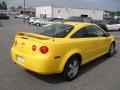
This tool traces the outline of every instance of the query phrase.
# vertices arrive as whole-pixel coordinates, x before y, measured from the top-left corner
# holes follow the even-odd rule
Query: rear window
[[[74,27],[72,25],[60,24],[50,24],[52,25],[43,26],[45,27],[40,27],[35,30],[32,31],[32,33],[34,33],[47,36],[54,37],[63,38],[67,36],[72,30]]]

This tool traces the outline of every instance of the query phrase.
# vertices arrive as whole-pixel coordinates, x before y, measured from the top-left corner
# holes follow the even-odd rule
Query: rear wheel
[[[79,58],[75,57],[71,57],[66,64],[63,72],[63,78],[68,81],[70,81],[76,78],[78,74],[80,66]]]
[[[40,23],[35,24],[38,26],[40,26]]]
[[[108,55],[109,57],[110,55],[110,57],[114,55],[115,51],[115,45],[116,44],[112,43],[109,50]]]

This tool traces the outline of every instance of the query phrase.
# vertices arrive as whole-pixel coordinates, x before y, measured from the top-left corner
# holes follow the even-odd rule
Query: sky
[[[51,5],[52,3],[52,2],[54,2],[53,4],[56,6],[69,7],[85,8],[87,8],[100,9],[104,10],[119,11],[120,11],[120,0],[25,0],[27,2],[26,3],[26,7],[32,7],[47,5]],[[16,6],[22,5],[23,7],[23,1],[25,1],[23,0],[3,0],[7,2],[8,6],[9,7],[13,6],[18,7]]]

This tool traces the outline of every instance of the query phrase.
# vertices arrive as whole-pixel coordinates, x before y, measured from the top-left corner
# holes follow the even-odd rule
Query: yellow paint
[[[80,54],[82,58],[81,66],[105,54],[108,52],[111,44],[114,40],[114,37],[112,36],[108,37],[84,38],[70,38],[75,32],[86,26],[93,25],[95,24],[85,23],[79,23],[67,22],[63,24],[69,24],[74,26],[74,29],[64,38],[55,38],[54,37],[54,42],[52,37],[50,37],[44,36],[31,33],[28,33],[22,32],[22,34],[34,35],[35,36],[40,37],[40,38],[36,38],[24,36],[24,38],[26,37],[27,39],[23,39],[21,35],[17,34],[16,33],[15,41],[16,42],[17,40],[17,44],[15,43],[14,44],[11,49],[11,53],[12,59],[15,63],[26,69],[33,71],[40,74],[49,74],[60,73],[62,72],[67,61],[72,55],[76,54]],[[42,54],[39,50],[39,48],[42,46],[46,46],[50,49],[49,50],[47,54]],[[32,45],[36,45],[36,51],[32,51]],[[18,62],[18,57],[22,57],[23,63],[19,61]],[[60,58],[55,58],[56,56],[60,56]],[[41,37],[43,39],[40,39]]]

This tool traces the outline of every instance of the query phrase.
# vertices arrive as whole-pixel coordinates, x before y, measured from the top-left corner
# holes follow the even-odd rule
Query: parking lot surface
[[[14,64],[11,59],[10,50],[14,40],[15,33],[21,31],[27,31],[36,29],[38,27],[33,26],[29,26],[26,22],[24,25],[23,20],[10,18],[12,19],[8,20],[2,21],[2,27],[0,27],[0,90],[119,90],[120,88],[120,52],[119,54],[120,48],[120,31],[111,31],[110,33],[116,36],[117,45],[116,48],[116,52],[114,56],[110,58],[104,56],[82,67],[81,68],[79,75],[74,81],[68,82],[64,81],[61,77],[60,75],[51,75],[45,76],[39,75],[35,73],[27,71],[17,65]]]

